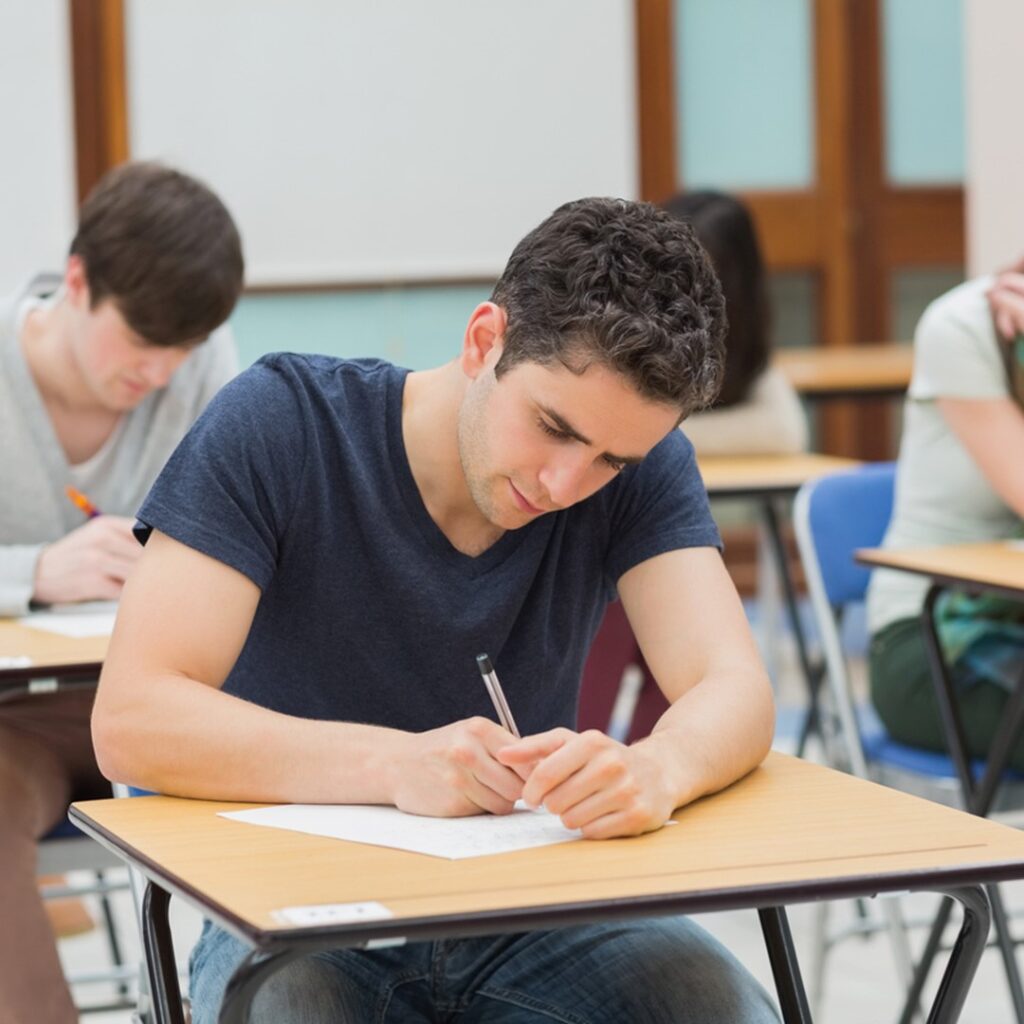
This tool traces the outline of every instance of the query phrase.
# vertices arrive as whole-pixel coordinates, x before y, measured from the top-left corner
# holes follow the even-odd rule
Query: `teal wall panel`
[[[953,184],[963,182],[965,162],[965,129],[962,0],[883,0],[882,34],[886,151],[886,175],[892,183],[900,185]]]
[[[323,353],[346,357],[377,356],[417,370],[443,363],[458,354],[466,324],[473,307],[489,298],[490,286],[482,285],[372,289],[352,291],[246,295],[240,302],[230,321],[239,345],[241,364],[246,367],[267,352],[282,350]]]
[[[676,0],[674,12],[678,172],[686,188],[804,188],[814,184],[813,30],[811,0]]]

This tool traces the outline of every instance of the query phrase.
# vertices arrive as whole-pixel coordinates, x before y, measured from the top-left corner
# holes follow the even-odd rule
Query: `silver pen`
[[[500,684],[489,657],[486,653],[481,653],[476,657],[477,664],[501,725],[515,737],[520,738],[520,734],[513,717]]]

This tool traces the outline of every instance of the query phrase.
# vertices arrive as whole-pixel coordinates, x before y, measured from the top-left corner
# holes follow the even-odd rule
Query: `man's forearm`
[[[107,698],[101,685],[93,716],[93,736],[100,768],[108,778],[168,794],[200,798],[266,802],[391,803],[395,766],[408,734],[379,727],[298,718],[271,711],[190,679],[172,676],[150,681],[134,690],[131,700]]]
[[[770,685],[761,672],[756,670],[756,679],[752,681],[750,673],[738,671],[707,678],[693,687],[674,702],[657,722],[650,736],[638,743],[654,754],[662,764],[678,807],[724,788],[759,765],[770,749],[774,728],[774,703]]]

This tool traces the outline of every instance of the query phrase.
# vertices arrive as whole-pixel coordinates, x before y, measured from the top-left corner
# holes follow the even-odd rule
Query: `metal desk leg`
[[[953,908],[953,900],[945,899],[941,904],[936,917],[933,923],[920,960],[914,970],[913,976],[899,1024],[911,1024],[918,1010],[923,989],[935,957],[941,944],[941,940]]]
[[[969,991],[970,985],[986,945],[991,920],[989,905],[982,887],[975,887],[948,890],[944,893],[958,901],[964,909],[964,919],[956,941],[952,950],[931,1011],[926,1024],[957,1024]]]
[[[758,912],[772,970],[784,1024],[813,1024],[784,907],[760,908]]]
[[[985,817],[990,810],[1012,749],[1024,725],[1024,671],[1007,703],[1002,722],[992,742],[982,779],[976,782],[970,764],[970,755],[950,673],[941,646],[934,608],[945,587],[933,583],[926,596],[922,616],[925,644],[945,733],[959,778],[966,808],[972,813]],[[998,890],[993,885],[990,889],[997,938],[1005,969],[1016,1020],[1024,1024],[1024,993],[1014,951],[1014,944]],[[937,921],[914,979],[926,977],[934,953],[933,940],[942,930]]]
[[[178,979],[172,938],[169,925],[168,910],[171,894],[149,881],[145,890],[141,911],[143,939],[155,1024],[184,1024],[184,1015]]]
[[[790,570],[777,512],[772,498],[765,498],[760,504],[765,526],[777,567],[788,615],[796,644],[801,669],[807,686],[808,696],[808,709],[797,748],[797,756],[803,756],[804,749],[811,733],[816,732],[821,735],[818,704],[823,672],[812,664],[809,654],[797,603],[795,587]]]
[[[253,950],[243,960],[227,984],[223,1001],[218,1016],[218,1024],[243,1024],[247,1021],[253,1000],[258,990],[266,981],[268,977],[304,954],[287,950],[281,952],[269,953]]]

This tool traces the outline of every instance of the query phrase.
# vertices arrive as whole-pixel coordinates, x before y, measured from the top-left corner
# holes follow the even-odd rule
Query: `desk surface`
[[[807,398],[856,397],[878,397],[905,392],[911,378],[914,350],[909,342],[868,345],[782,349],[776,352],[773,362],[800,394]]]
[[[403,936],[411,939],[549,926],[610,917],[772,905],[879,892],[966,884],[1024,877],[1024,833],[791,757],[771,754],[764,765],[726,791],[676,812],[678,824],[642,838],[573,843],[458,861],[254,826],[216,817],[216,812],[246,805],[158,797],[80,802],[72,806],[72,820],[90,834],[140,866],[156,883],[205,910],[245,939],[266,947],[322,942],[325,928],[287,926],[273,915],[280,908],[376,900],[393,915],[390,920],[358,923],[343,929],[351,941]]]
[[[22,678],[44,674],[76,674],[80,672],[97,672],[107,651],[109,637],[72,638],[27,627],[13,620],[0,620],[0,682],[13,677]],[[4,668],[2,658],[27,657],[31,660],[31,667],[18,669]]]
[[[1017,543],[1003,541],[965,544],[903,550],[863,549],[856,552],[857,561],[871,566],[891,568],[927,576],[944,585],[968,588],[972,585],[1013,598],[1024,597],[1024,548]]]
[[[860,464],[857,460],[813,453],[803,453],[795,455],[725,456],[706,457],[698,460],[701,473],[710,497],[738,496],[753,497],[764,495],[795,493],[804,482],[827,474],[851,469]]]

